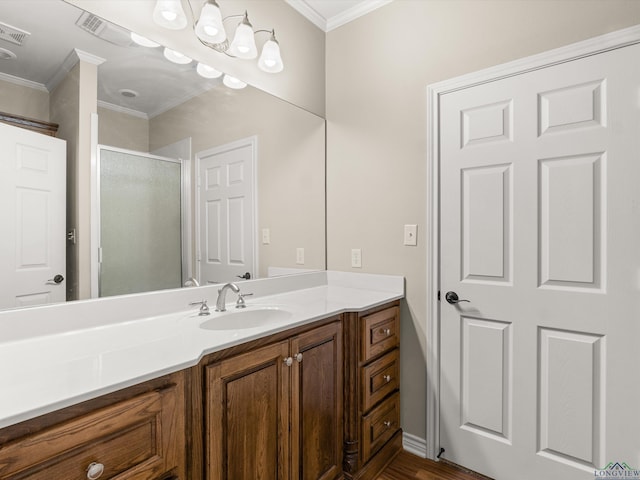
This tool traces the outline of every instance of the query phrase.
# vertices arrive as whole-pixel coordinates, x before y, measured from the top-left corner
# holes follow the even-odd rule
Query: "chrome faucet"
[[[225,306],[226,304],[225,300],[227,289],[231,289],[234,293],[239,294],[240,290],[238,286],[233,283],[226,283],[222,288],[218,290],[218,295],[216,303],[216,311],[221,312],[227,311]]]
[[[207,304],[207,300],[203,300],[199,302],[193,302],[189,303],[190,306],[199,305],[200,305],[199,314],[197,315],[201,316],[205,316],[210,314],[210,310]]]

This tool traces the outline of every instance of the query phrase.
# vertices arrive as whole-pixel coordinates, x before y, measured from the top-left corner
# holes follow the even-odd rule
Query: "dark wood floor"
[[[377,480],[408,480],[412,479],[419,480],[475,480],[484,479],[491,480],[478,474],[467,472],[444,462],[436,462],[418,457],[409,453],[402,451],[384,470]]]

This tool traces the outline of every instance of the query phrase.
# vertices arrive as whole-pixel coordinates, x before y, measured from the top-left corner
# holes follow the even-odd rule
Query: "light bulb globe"
[[[221,12],[216,2],[208,1],[203,7],[195,29],[196,34],[202,41],[215,44],[223,43],[226,39],[226,33],[224,29]]]
[[[236,78],[229,75],[225,75],[223,79],[223,84],[228,87],[234,89],[242,89],[246,87],[247,85],[248,84]]]
[[[168,29],[179,30],[185,28],[187,25],[187,18],[180,0],[157,0],[153,14],[153,19],[156,24]]]

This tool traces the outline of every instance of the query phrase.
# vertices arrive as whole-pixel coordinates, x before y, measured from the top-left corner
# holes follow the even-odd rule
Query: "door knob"
[[[47,280],[47,284],[52,284],[52,282],[55,284],[59,284],[64,281],[64,279],[63,275],[59,274],[56,274],[53,279],[49,279]]]
[[[237,278],[245,279],[246,280],[250,280],[251,278],[251,274],[248,272],[244,273],[246,274],[241,275],[237,275]]]
[[[445,294],[445,298],[448,303],[454,305],[463,302],[470,302],[469,300],[461,299],[460,300],[456,292],[450,291]]]

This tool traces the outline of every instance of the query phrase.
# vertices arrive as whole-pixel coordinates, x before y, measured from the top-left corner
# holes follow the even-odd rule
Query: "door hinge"
[[[440,301],[441,299],[441,294],[440,290],[438,290],[437,295],[437,300]]]

